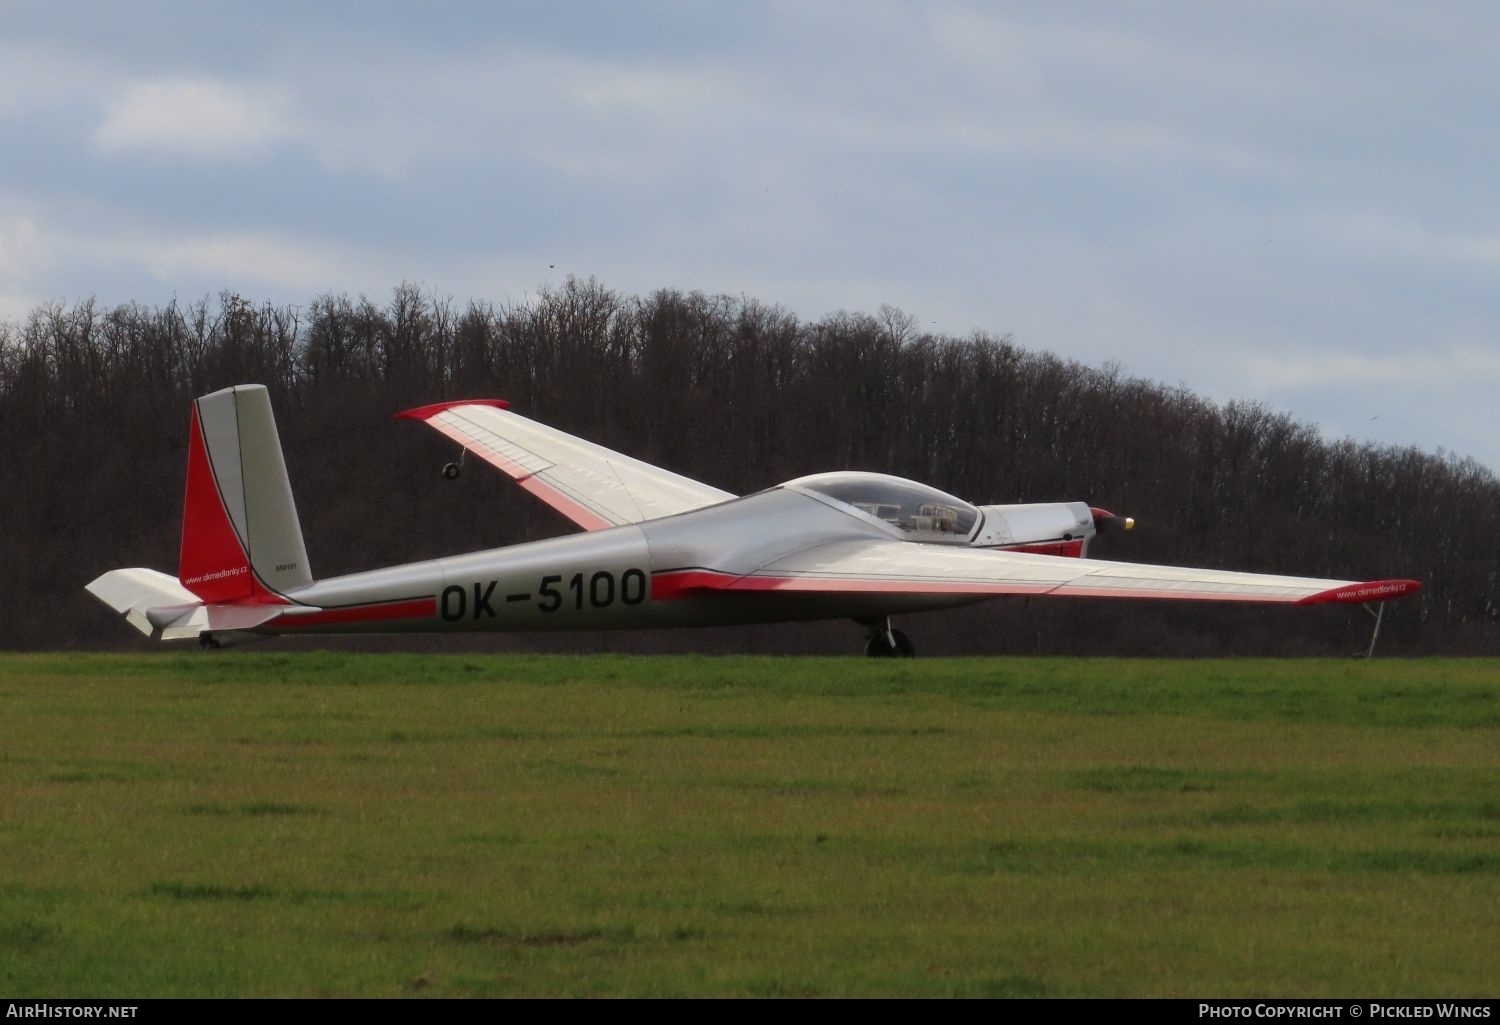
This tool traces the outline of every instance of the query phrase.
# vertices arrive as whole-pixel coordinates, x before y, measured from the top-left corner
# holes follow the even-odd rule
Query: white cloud
[[[40,304],[33,298],[18,292],[11,292],[4,283],[0,283],[0,323],[8,323],[19,324],[24,322],[31,311]]]
[[[1252,354],[1238,359],[1243,382],[1253,390],[1281,392],[1385,386],[1395,389],[1430,388],[1453,385],[1459,379],[1468,387],[1481,380],[1500,380],[1500,352],[1473,343],[1451,342],[1439,345],[1423,345],[1419,349],[1390,353],[1366,353],[1344,349]]]
[[[202,157],[238,155],[263,149],[301,134],[292,104],[284,93],[264,88],[257,90],[211,79],[197,78],[136,82],[125,87],[121,95],[107,103],[105,118],[93,134],[94,145],[107,152],[146,151]]]
[[[307,289],[310,282],[319,282],[317,288],[362,287],[385,271],[346,247],[270,233],[218,231],[161,240],[154,236],[119,240],[108,247],[121,259],[138,258],[155,276],[167,282],[188,279],[218,279],[242,288],[241,282],[262,283],[290,289]]]
[[[39,301],[31,292],[38,277],[50,269],[52,256],[35,219],[29,214],[0,211],[0,322],[22,322]]]
[[[323,290],[380,291],[427,268],[402,266],[392,256],[373,256],[362,248],[288,232],[226,229],[174,230],[158,223],[145,223],[95,210],[86,218],[69,218],[62,208],[0,194],[0,307],[12,320],[28,311],[43,298],[59,298],[65,290],[75,296],[98,295],[106,304],[133,300],[156,301],[159,296],[120,293],[111,284],[119,280],[140,281],[143,274],[169,284],[171,292],[216,292],[226,287],[254,293],[258,290],[301,301]],[[60,290],[55,268],[69,270],[68,288]]]
[[[401,77],[371,76],[369,54],[353,65],[332,60],[300,78],[297,137],[327,169],[373,172],[394,181],[410,180],[416,167],[438,163],[511,167],[528,164],[552,169],[573,178],[613,182],[661,180],[662,176],[691,173],[695,165],[743,128],[743,120],[732,113],[758,101],[755,90],[734,73],[700,65],[655,66],[617,58],[525,51],[498,44],[475,55],[442,60],[405,55]]]
[[[1320,211],[1285,211],[1261,220],[1260,232],[1298,241],[1301,245],[1317,251],[1337,254],[1343,259],[1378,259],[1392,264],[1427,265],[1448,269],[1490,273],[1500,269],[1500,234],[1469,230],[1445,230],[1424,222],[1418,217],[1379,207],[1353,207]]]
[[[0,218],[0,280],[45,269],[49,261],[41,234],[33,217],[25,214],[16,214]]]
[[[627,291],[693,286],[784,303],[806,315],[893,302],[936,330],[1014,332],[1019,343],[1228,396],[1279,397],[1317,418],[1347,402],[1409,403],[1480,421],[1484,403],[1456,401],[1457,377],[1493,382],[1500,216],[1484,174],[1495,152],[1484,119],[1496,104],[1493,15],[1412,13],[1396,3],[1318,6],[1298,3],[1121,9],[1102,0],[1058,11],[945,0],[808,4],[775,1],[683,20],[674,4],[632,7],[640,39],[579,31],[576,11],[488,15],[415,33],[405,17],[301,18],[294,34],[195,5],[113,19],[59,16],[56,30],[0,40],[0,147],[15,204],[0,196],[0,311],[65,292],[115,301],[234,288],[260,299],[295,302],[327,289],[381,293],[403,278],[502,301],[575,272]],[[179,46],[185,29],[221,29],[222,49]],[[128,164],[178,157],[164,186]]]
[[[0,118],[56,109],[69,103],[88,102],[108,92],[111,75],[103,62],[76,54],[62,52],[36,41],[0,39]]]

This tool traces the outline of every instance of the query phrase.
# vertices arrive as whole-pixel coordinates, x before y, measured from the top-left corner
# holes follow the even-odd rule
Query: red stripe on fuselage
[[[1076,540],[1013,546],[1000,546],[998,550],[1023,553],[1063,557],[1082,558],[1084,541],[1080,538]]]
[[[709,590],[722,590],[728,587],[738,578],[734,575],[708,570],[695,569],[671,571],[654,574],[651,581],[652,601],[665,601],[684,597],[693,592]]]
[[[320,610],[303,614],[284,614],[271,624],[280,631],[304,628],[353,623],[378,622],[406,619],[434,618],[437,613],[437,602],[435,597]]]

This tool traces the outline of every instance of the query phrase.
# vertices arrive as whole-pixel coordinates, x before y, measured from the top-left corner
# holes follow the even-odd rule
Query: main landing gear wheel
[[[888,658],[892,657],[909,658],[915,657],[915,647],[909,636],[900,630],[891,629],[884,625],[871,628],[864,653],[869,657]]]

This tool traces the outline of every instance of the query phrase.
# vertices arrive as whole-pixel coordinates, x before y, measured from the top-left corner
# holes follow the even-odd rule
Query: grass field
[[[194,652],[151,656],[0,656],[0,996],[438,995],[1496,996],[1500,973],[1500,661],[1157,661],[398,656]]]

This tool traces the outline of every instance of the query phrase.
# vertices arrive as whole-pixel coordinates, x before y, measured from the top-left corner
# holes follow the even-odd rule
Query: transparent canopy
[[[788,482],[783,486],[800,488],[819,493],[893,525],[907,534],[913,540],[963,542],[975,531],[979,517],[979,511],[967,502],[933,488],[902,478],[876,473],[844,471],[813,475]]]

